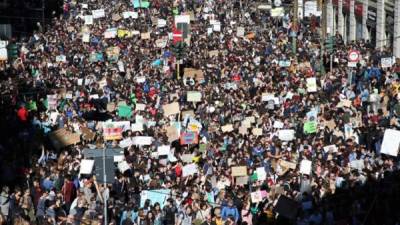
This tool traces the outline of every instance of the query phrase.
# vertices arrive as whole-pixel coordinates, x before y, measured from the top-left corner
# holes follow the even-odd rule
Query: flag
[[[174,26],[173,29],[173,43],[175,44],[179,42],[182,42],[183,40],[183,33],[182,31],[178,29]]]

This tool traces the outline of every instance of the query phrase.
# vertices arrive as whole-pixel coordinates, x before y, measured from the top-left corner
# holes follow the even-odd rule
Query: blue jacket
[[[237,208],[235,207],[224,206],[222,209],[222,211],[221,215],[223,220],[226,220],[230,215],[234,217],[236,222],[238,221],[239,217],[239,213]]]

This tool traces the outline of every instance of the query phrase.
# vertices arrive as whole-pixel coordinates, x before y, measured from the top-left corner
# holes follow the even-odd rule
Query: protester
[[[336,45],[331,58],[328,52],[322,52],[317,18],[313,17],[311,25],[301,20],[296,32],[290,22],[293,15],[289,6],[265,10],[265,4],[247,0],[153,1],[103,0],[84,1],[64,0],[63,14],[28,38],[18,41],[19,57],[1,64],[1,129],[6,131],[1,140],[0,157],[2,192],[0,198],[0,225],[4,216],[8,224],[104,224],[105,216],[108,224],[162,225],[189,224],[395,224],[400,222],[399,202],[398,144],[400,103],[399,62],[393,60],[389,51],[378,51],[362,40],[346,43],[338,33],[335,37]],[[361,58],[353,66],[347,57],[350,50],[357,50]],[[291,41],[293,32],[296,36],[295,53]],[[118,155],[110,155],[109,149],[119,149]],[[88,163],[94,162],[94,167],[85,172]]]

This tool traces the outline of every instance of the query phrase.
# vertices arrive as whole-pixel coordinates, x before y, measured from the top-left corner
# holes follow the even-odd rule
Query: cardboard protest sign
[[[166,133],[169,142],[172,142],[179,139],[180,135],[179,136],[179,132],[175,126],[170,126],[165,130],[167,130]]]
[[[86,127],[80,127],[80,130],[82,134],[82,139],[87,141],[91,141],[94,140],[94,139],[96,135],[97,134],[88,128]]]
[[[248,128],[243,126],[240,126],[239,129],[239,134],[246,135],[248,132]]]
[[[132,114],[132,108],[131,106],[123,105],[119,105],[118,108],[118,113],[119,117],[124,118],[131,118]]]
[[[219,54],[219,50],[213,50],[208,52],[209,57],[211,57],[211,58],[215,56],[218,56]]]
[[[122,17],[118,14],[113,14],[112,16],[112,20],[117,22],[118,21],[122,19]]]
[[[94,160],[86,159],[82,159],[80,165],[80,172],[78,173],[83,174],[92,174],[93,169],[94,165]]]
[[[270,10],[271,16],[272,17],[282,17],[284,14],[284,8],[282,7],[277,7],[275,8],[274,8]]]
[[[106,30],[103,34],[104,38],[107,39],[111,39],[116,37],[118,33],[118,29],[116,28],[110,28]]]
[[[187,94],[187,101],[190,102],[200,102],[202,97],[202,96],[201,92],[195,91],[188,91]]]
[[[133,37],[133,33],[131,31],[123,29],[118,29],[117,34],[118,37],[121,38],[129,38]]]
[[[235,184],[238,185],[244,185],[248,184],[249,178],[248,176],[238,176],[240,177],[235,177]]]
[[[164,116],[168,117],[168,116],[172,115],[179,114],[180,110],[180,107],[178,102],[174,102],[174,103],[167,104],[162,106],[164,112]]]
[[[222,126],[221,129],[223,133],[230,132],[232,132],[234,129],[232,124],[229,124]]]
[[[273,127],[275,128],[282,129],[284,126],[284,124],[280,121],[274,121]]]
[[[92,14],[94,19],[96,19],[100,18],[105,17],[105,10],[103,9],[99,9],[97,10],[92,10]]]
[[[384,135],[381,147],[381,151],[380,152],[384,154],[394,156],[396,157],[398,154],[400,142],[400,131],[398,130],[390,129],[386,129]]]
[[[193,174],[198,173],[198,169],[196,164],[194,163],[186,165],[182,168],[182,176],[185,177],[192,175],[195,175]]]
[[[170,146],[168,145],[161,145],[163,146],[158,146],[157,149],[158,156],[169,155],[170,153]]]
[[[317,91],[317,87],[316,78],[314,77],[310,77],[312,78],[307,78],[306,80],[307,92],[315,92]]]
[[[132,138],[133,145],[142,146],[146,146],[151,145],[153,141],[153,137],[145,136],[136,136]]]
[[[198,144],[198,134],[194,132],[188,131],[190,132],[182,132],[180,136],[180,143],[181,145]]]
[[[247,167],[245,166],[234,166],[236,167],[232,167],[231,170],[231,174],[234,178],[235,177],[247,176]]]
[[[195,117],[195,114],[193,110],[189,110],[185,111],[182,111],[181,115],[183,119],[184,118],[187,116],[189,116],[193,118]]]
[[[280,160],[279,165],[280,163],[280,166],[285,168],[294,169],[292,170],[296,169],[296,163],[291,162],[283,160]]]
[[[141,38],[142,40],[146,40],[150,39],[150,32],[145,32],[147,33],[141,33]]]
[[[315,121],[309,121],[304,123],[303,130],[305,134],[309,134],[316,133],[318,128],[317,122]]]
[[[312,166],[312,162],[309,160],[305,160],[305,159],[301,161],[300,168],[300,173],[303,174],[310,175],[311,173]]]
[[[294,137],[295,131],[291,129],[288,129],[284,130],[279,130],[278,133],[278,138],[283,141],[290,141],[294,139]]]
[[[53,145],[57,150],[70,145],[76,144],[80,142],[80,135],[76,133],[73,133],[69,131],[64,128],[61,128],[49,134],[50,139]]]
[[[262,134],[262,129],[260,128],[253,128],[252,130],[252,134],[256,136],[261,136]]]
[[[85,43],[89,43],[90,41],[90,34],[88,33],[84,33],[82,36],[82,42]]]
[[[191,68],[185,68],[184,71],[184,78],[193,78],[197,81],[203,81],[204,79],[204,75],[202,70]]]

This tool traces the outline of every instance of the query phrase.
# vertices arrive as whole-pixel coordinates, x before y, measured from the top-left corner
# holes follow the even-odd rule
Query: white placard
[[[162,155],[169,155],[170,153],[170,146],[168,145],[163,145],[158,147],[157,148],[157,152],[159,156]]]
[[[103,9],[99,9],[97,10],[92,10],[92,14],[94,19],[105,17],[105,10]]]
[[[197,165],[194,163],[186,165],[182,169],[182,176],[185,177],[192,175],[195,175],[193,174],[198,173]]]
[[[294,139],[294,137],[295,131],[291,129],[288,129],[284,130],[279,130],[278,133],[278,138],[283,141],[290,141]]]
[[[389,155],[394,156],[396,157],[398,154],[400,142],[400,131],[398,130],[390,129],[386,129],[384,135],[381,147],[381,153]]]
[[[135,111],[144,111],[146,107],[146,106],[147,105],[143,104],[138,103],[137,105],[136,103]]]
[[[139,132],[143,131],[144,127],[143,129],[143,123],[133,123],[131,126],[131,131],[134,132],[140,131]]]
[[[86,43],[90,42],[90,34],[86,33],[85,32],[82,36],[82,42]]]
[[[157,27],[161,27],[159,28],[164,27],[167,25],[167,21],[164,19],[158,19],[157,22]]]
[[[392,57],[388,57],[384,58],[381,58],[381,67],[384,68],[388,68],[392,67],[393,63]]]
[[[131,138],[127,138],[122,140],[121,140],[119,144],[120,147],[122,148],[126,148],[131,146],[132,145],[133,145],[132,139]]]
[[[259,167],[256,169],[257,177],[258,181],[262,181],[266,180],[267,175],[264,167]]]
[[[123,18],[125,19],[130,18],[137,19],[138,17],[138,13],[133,11],[126,11],[124,12],[123,13]]]
[[[190,15],[176,15],[174,19],[175,25],[176,27],[178,23],[185,23],[190,24]]]
[[[133,145],[143,146],[147,145],[151,145],[153,140],[153,138],[148,136],[137,136],[132,138]]]
[[[243,37],[245,33],[245,31],[244,27],[237,27],[237,31],[236,36],[239,37]]]
[[[336,152],[338,152],[338,149],[336,145],[330,145],[323,147],[323,148],[325,152],[327,152],[331,151],[335,153]]]
[[[124,155],[116,155],[113,157],[114,161],[115,162],[119,162],[124,161],[125,158]]]
[[[274,121],[273,127],[275,128],[282,129],[284,127],[284,123],[283,123],[280,121]]]
[[[118,168],[121,173],[123,173],[128,170],[130,169],[130,168],[129,164],[125,161],[120,161],[118,164]]]
[[[7,60],[8,59],[8,55],[7,48],[0,48],[0,60]]]
[[[306,83],[307,87],[307,92],[316,92],[317,90],[317,85],[316,78],[314,77],[310,77],[312,78],[308,78],[306,79],[307,85]]]
[[[302,160],[300,166],[300,173],[303,174],[310,175],[311,173],[312,166],[312,162],[309,160]]]
[[[82,161],[81,159],[80,170],[80,174],[91,174],[93,169],[94,164],[94,160],[83,159]]]
[[[93,16],[91,15],[85,15],[84,17],[85,25],[92,25],[93,23]]]

